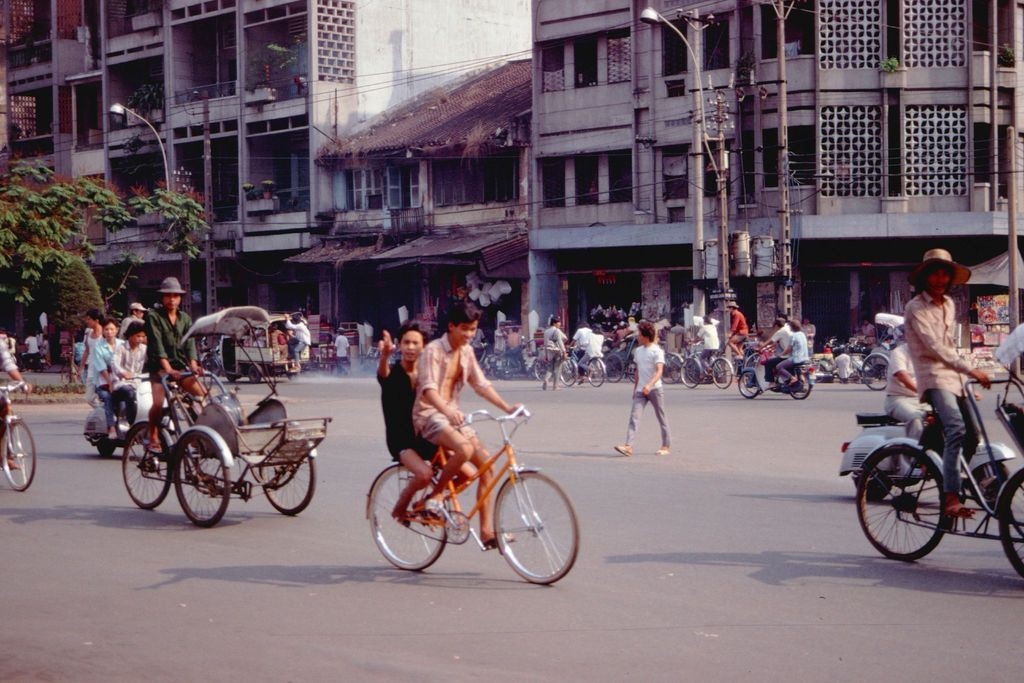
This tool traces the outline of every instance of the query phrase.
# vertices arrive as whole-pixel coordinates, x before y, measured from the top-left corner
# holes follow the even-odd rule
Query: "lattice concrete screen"
[[[826,106],[821,108],[820,123],[821,195],[826,196],[881,196],[883,159],[881,115],[880,106],[853,106]]]
[[[967,36],[966,15],[966,3],[961,0],[917,0],[903,4],[904,33],[903,38],[903,56],[906,67],[961,67],[965,65],[965,53]]]
[[[820,41],[819,64],[821,69],[878,69],[882,58],[881,3],[877,0],[819,0],[820,24]]]
[[[954,196],[965,195],[967,191],[967,165],[968,133],[967,112],[965,107],[925,105],[906,107],[904,140],[906,164],[905,169],[905,191],[908,196]]]
[[[355,2],[350,0],[317,0],[317,11],[316,30],[318,70],[320,80],[348,83],[353,83],[355,78]]]

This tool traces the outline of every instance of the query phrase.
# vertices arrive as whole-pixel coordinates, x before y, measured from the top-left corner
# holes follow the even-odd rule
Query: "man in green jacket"
[[[159,439],[158,428],[161,421],[165,395],[161,380],[164,375],[181,381],[182,387],[191,394],[202,397],[205,391],[195,377],[201,373],[194,339],[189,339],[182,345],[181,339],[193,323],[190,316],[179,309],[184,291],[176,277],[166,277],[160,287],[162,307],[151,309],[146,316],[145,329],[147,340],[147,356],[146,367],[152,387],[152,404],[149,414],[149,450],[161,455],[163,450]],[[181,380],[181,372],[191,371],[193,375]]]

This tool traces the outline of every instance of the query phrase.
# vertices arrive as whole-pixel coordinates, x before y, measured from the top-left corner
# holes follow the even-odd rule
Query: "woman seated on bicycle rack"
[[[426,341],[425,335],[416,322],[409,322],[402,326],[397,333],[397,345],[400,354],[399,361],[393,367],[389,360],[396,347],[388,331],[384,329],[378,347],[380,354],[377,376],[381,389],[381,400],[385,421],[387,445],[393,460],[401,463],[413,476],[396,501],[392,516],[400,520],[407,518],[409,504],[416,492],[426,487],[432,480],[431,462],[437,450],[436,446],[416,434],[412,422],[417,383],[417,365]],[[439,497],[450,479],[457,473],[465,459],[450,456],[429,497]]]
[[[152,390],[152,404],[149,415],[149,448],[153,453],[164,454],[158,432],[166,396],[160,379],[166,375],[179,382],[184,390],[197,397],[205,397],[205,390],[195,377],[201,373],[194,339],[190,338],[182,346],[181,339],[193,323],[190,316],[179,308],[184,291],[176,277],[168,277],[163,280],[160,290],[162,307],[151,309],[146,317],[145,330],[148,344],[146,370],[149,374]],[[192,375],[182,379],[182,373],[191,371]]]
[[[480,396],[506,413],[512,413],[518,408],[504,401],[485,376],[469,344],[476,332],[481,314],[475,306],[467,302],[458,302],[449,309],[447,319],[447,333],[427,345],[418,364],[418,388],[412,421],[418,434],[428,441],[449,451],[462,461],[468,460],[480,468],[490,456],[474,432],[465,422],[465,418],[459,407],[459,395],[464,384],[468,382]],[[486,550],[497,547],[493,519],[493,498],[489,497],[481,509],[480,539]],[[436,514],[443,514],[440,493],[425,500],[425,509]],[[481,474],[479,482],[478,502],[494,476],[489,470]]]

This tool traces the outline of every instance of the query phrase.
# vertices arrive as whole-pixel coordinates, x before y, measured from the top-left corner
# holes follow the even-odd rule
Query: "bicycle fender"
[[[193,425],[183,432],[183,435],[187,433],[196,431],[201,432],[210,438],[216,445],[223,465],[228,468],[233,467],[234,461],[234,457],[222,436],[210,427],[203,425]]]
[[[870,455],[891,449],[896,450],[912,450],[923,454],[930,459],[939,471],[942,471],[942,456],[931,450],[922,449],[919,442],[909,437],[898,437],[889,440],[871,452]]]

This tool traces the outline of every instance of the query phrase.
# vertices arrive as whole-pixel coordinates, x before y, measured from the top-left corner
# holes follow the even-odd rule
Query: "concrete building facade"
[[[316,153],[385,109],[492,62],[529,55],[529,3],[525,0],[211,0],[11,0],[5,4],[10,32],[8,83],[10,146],[14,156],[39,157],[61,174],[104,176],[127,195],[134,188],[153,189],[168,176],[175,189],[190,188],[210,195],[213,217],[212,256],[191,263],[192,310],[251,302],[276,310],[320,310],[316,282],[290,280],[280,266],[284,258],[312,247],[321,222],[344,203],[329,174],[318,172]],[[141,256],[146,264],[126,295],[133,299],[153,291],[163,276],[181,274],[181,258],[160,248],[161,217],[141,216],[136,226],[111,235],[93,229],[97,268],[115,264],[126,251]],[[114,103],[124,104],[154,126],[160,141],[142,119],[108,114]]]
[[[597,306],[628,307],[638,301],[646,318],[675,318],[702,293],[710,300],[719,286],[717,253],[724,205],[731,288],[748,317],[764,325],[782,308],[787,285],[792,287],[794,312],[817,322],[819,340],[830,334],[844,336],[863,318],[885,310],[901,311],[910,293],[905,277],[927,248],[943,246],[965,264],[975,264],[1006,251],[1007,129],[1020,124],[1022,4],[1011,0],[812,0],[796,2],[649,0],[533,1],[534,58],[534,224],[531,230],[531,306],[543,315],[557,311],[577,320]],[[789,196],[791,240],[783,243],[779,158]],[[664,23],[644,23],[640,17],[648,6],[684,33],[686,44]],[[780,147],[780,98],[786,102],[788,146]],[[723,168],[727,202],[720,202],[717,168]],[[777,7],[785,7],[780,61]],[[786,257],[792,262],[792,277],[783,275]],[[705,130],[694,134],[695,111]],[[694,248],[704,246],[694,271]]]

